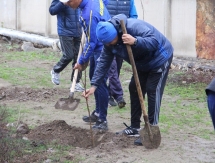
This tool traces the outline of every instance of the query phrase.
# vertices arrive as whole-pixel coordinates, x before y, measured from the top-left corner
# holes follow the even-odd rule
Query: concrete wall
[[[196,0],[141,0],[143,1],[144,11],[144,20],[148,22],[153,25],[160,31],[170,40],[173,45],[175,50],[174,53],[175,56],[183,56],[196,57],[195,40],[196,42]]]
[[[143,19],[153,25],[167,37],[172,43],[175,49],[174,54],[176,56],[183,56],[196,57],[195,40],[196,42],[196,0],[135,0],[135,2],[139,17],[139,19]],[[56,20],[56,16],[50,16],[48,9],[52,0],[0,0],[0,23],[1,27],[20,30],[27,32],[40,34],[52,37],[57,35]]]
[[[32,1],[26,0],[0,0],[0,22],[1,27],[13,29],[16,29],[22,31],[39,34],[48,36],[51,35],[57,35],[57,29],[56,25],[57,21],[56,20],[56,16],[52,16],[49,14],[49,10],[48,10],[51,3],[51,0],[30,0]]]
[[[172,15],[172,41],[173,45],[176,50],[174,55],[181,56],[186,56],[195,57],[196,55],[196,50],[195,46],[196,40],[196,0],[173,0],[172,3],[172,11],[171,9]]]
[[[14,0],[0,0],[0,26],[3,27],[14,29],[16,29],[16,3],[14,3]]]

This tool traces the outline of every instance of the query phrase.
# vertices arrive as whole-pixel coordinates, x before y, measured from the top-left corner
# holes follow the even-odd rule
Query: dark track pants
[[[63,54],[60,60],[53,68],[54,72],[59,73],[73,60],[72,66],[73,68],[76,63],[78,55],[80,43],[81,41],[81,37],[73,37],[63,36],[59,36],[60,41],[61,45],[62,53]],[[78,74],[77,81],[78,83],[80,80],[82,75],[80,71]],[[71,82],[73,79],[74,71],[73,69],[71,76]]]
[[[214,128],[215,130],[215,92],[213,92],[209,90],[208,91],[207,96],[208,94],[207,99],[208,107],[212,120]]]
[[[172,56],[170,59],[161,66],[148,72],[146,72],[138,71],[138,74],[141,87],[144,98],[146,93],[147,94],[148,104],[148,111],[149,123],[153,125],[157,125],[159,120],[159,115],[162,97],[165,85],[169,70],[172,60]],[[131,104],[131,127],[138,128],[140,128],[141,117],[142,115],[142,111],[136,86],[134,78],[134,76],[132,76],[131,81],[129,85],[130,98]]]
[[[110,96],[111,96],[117,101],[122,99],[123,97],[123,92],[121,84],[119,77],[120,70],[122,65],[122,60],[121,58],[117,58],[115,57],[112,63],[108,73],[109,83],[108,87],[109,95]]]
[[[95,109],[96,113],[99,113],[99,119],[106,121],[108,105],[108,90],[106,82],[107,81],[107,77],[105,77],[105,78],[101,84],[99,85],[94,93],[94,94],[96,105]],[[89,71],[90,81],[92,78],[98,61],[97,60],[99,57],[101,52],[93,52],[92,56],[90,58],[90,73]]]

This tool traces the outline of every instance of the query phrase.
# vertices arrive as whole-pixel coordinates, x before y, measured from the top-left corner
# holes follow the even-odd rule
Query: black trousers
[[[145,94],[147,94],[148,104],[148,111],[149,123],[153,125],[159,124],[158,123],[159,119],[159,115],[162,97],[168,74],[170,66],[172,61],[172,56],[168,61],[161,66],[148,72],[138,71],[138,75],[140,83],[143,96],[145,97]],[[132,76],[131,81],[129,85],[130,98],[131,104],[131,127],[136,128],[140,128],[140,124],[142,115],[142,111],[136,86],[134,78],[134,76]]]
[[[60,41],[61,45],[62,53],[63,54],[60,60],[53,68],[54,72],[59,73],[73,60],[72,67],[72,69],[75,65],[77,61],[78,54],[81,41],[81,37],[73,37],[63,36],[59,36]],[[77,82],[79,82],[80,81],[82,74],[81,72],[78,73]],[[72,70],[72,72],[71,77],[71,81],[73,80],[74,70]]]

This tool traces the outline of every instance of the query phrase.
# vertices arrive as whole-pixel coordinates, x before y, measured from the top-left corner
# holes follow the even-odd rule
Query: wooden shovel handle
[[[128,52],[129,57],[132,67],[133,72],[136,85],[138,94],[139,96],[139,98],[142,110],[144,118],[144,121],[147,122],[148,122],[148,115],[145,108],[143,95],[142,94],[141,88],[138,76],[136,67],[133,56],[132,50],[130,46],[131,45],[127,45],[126,43],[126,47]],[[125,25],[123,20],[120,20],[121,27],[123,32],[123,34],[127,34],[127,29],[126,31]]]
[[[79,50],[79,51],[77,59],[77,63],[83,50],[83,46],[85,41],[85,37],[84,32],[82,32],[82,36],[80,45]],[[70,91],[72,93],[74,93],[76,81],[77,81],[78,71],[78,69],[76,69],[74,73],[73,78],[72,85]]]

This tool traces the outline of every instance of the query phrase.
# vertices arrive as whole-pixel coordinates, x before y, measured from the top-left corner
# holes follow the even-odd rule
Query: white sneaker
[[[76,83],[75,88],[75,92],[83,92],[85,90],[81,84],[80,83]]]
[[[51,70],[51,79],[54,84],[59,85],[60,83],[60,77],[59,73],[54,72],[54,70]]]

